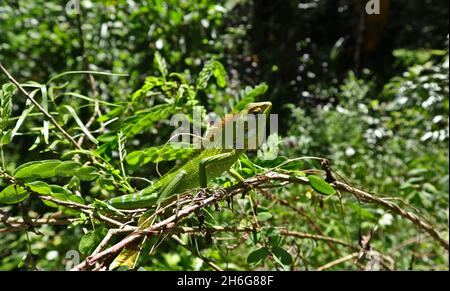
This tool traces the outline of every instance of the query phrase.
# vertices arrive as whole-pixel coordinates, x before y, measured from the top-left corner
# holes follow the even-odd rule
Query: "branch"
[[[187,199],[192,196],[186,195],[180,200],[171,202],[153,215],[165,218],[145,229],[141,229],[137,227],[130,226],[93,212],[92,206],[83,205],[66,201],[58,201],[52,197],[39,195],[40,199],[45,199],[62,205],[68,207],[74,207],[80,209],[80,211],[94,215],[106,222],[120,227],[123,232],[130,232],[130,234],[122,240],[114,245],[90,257],[74,268],[74,270],[82,270],[119,252],[129,244],[142,237],[164,232],[179,232],[181,229],[176,226],[177,222],[185,218],[203,208],[217,203],[230,198],[236,195],[244,193],[263,185],[268,182],[279,181],[295,184],[309,185],[309,180],[304,177],[289,176],[285,174],[273,172],[267,172],[267,173],[255,176],[235,185],[224,189],[215,190],[212,194],[206,195],[205,189],[201,189],[193,198]],[[396,204],[378,197],[339,181],[335,181],[333,184],[336,189],[347,192],[352,194],[362,201],[379,205],[411,221],[417,226],[428,233],[448,251],[448,243],[433,227],[422,220],[416,215],[405,211]],[[282,235],[320,240],[345,246],[349,248],[356,249],[356,247],[346,242],[341,240],[320,235],[281,230]],[[176,213],[171,213],[167,210],[174,206],[178,207]],[[215,230],[232,231],[232,228],[222,228],[216,227]],[[14,178],[6,175],[6,179],[14,182]],[[195,229],[188,229],[184,228],[184,231],[195,231]]]
[[[216,191],[210,196],[204,199],[198,201],[193,205],[191,205],[179,210],[175,214],[168,217],[144,230],[137,230],[132,233],[119,242],[105,250],[89,258],[73,268],[73,270],[83,270],[90,266],[90,265],[117,253],[131,243],[143,236],[148,234],[148,232],[165,231],[169,231],[175,228],[176,222],[196,212],[202,208],[213,204],[243,192],[249,191],[253,187],[267,180],[266,177],[260,176],[254,177],[238,184],[225,189]]]
[[[395,203],[388,201],[369,193],[337,180],[332,183],[336,190],[337,189],[352,194],[364,202],[376,204],[382,206],[395,214],[397,214],[409,220],[414,224],[432,236],[445,250],[449,251],[449,242],[444,238],[441,235],[435,228],[423,220],[415,214],[404,210]],[[309,185],[309,180],[304,177],[296,177],[274,172],[270,172],[265,175],[270,179],[277,181],[284,181],[297,184]]]
[[[267,182],[276,180],[299,184],[309,184],[309,179],[302,177],[294,177],[283,174],[273,172],[269,172],[264,175],[260,175],[253,177],[233,186],[215,191],[211,196],[206,197],[201,197],[196,200],[194,199],[191,204],[183,208],[179,209],[176,213],[149,227],[143,230],[137,229],[129,235],[119,242],[105,250],[98,253],[73,268],[73,270],[83,270],[87,268],[92,264],[99,262],[117,253],[131,243],[143,236],[149,235],[163,231],[168,232],[176,231],[176,223],[180,220],[192,214],[205,207],[227,199],[233,196],[244,193],[259,186]],[[331,241],[349,246],[346,242],[334,239],[327,239],[323,236],[315,235],[302,235],[302,233],[286,232],[285,234],[295,235],[301,237],[316,239],[322,239],[326,241]]]
[[[425,231],[437,241],[448,251],[449,249],[449,242],[443,238],[439,232],[432,226],[421,219],[415,214],[404,210],[396,204],[390,201],[386,201],[385,199],[377,197],[362,190],[353,187],[342,182],[336,181],[334,184],[337,189],[348,192],[354,195],[360,199],[365,202],[377,204],[382,206],[388,209],[393,213],[397,214],[409,220],[421,229]]]
[[[61,226],[68,225],[72,223],[76,220],[75,218],[61,217],[52,217],[38,218],[34,218],[27,220],[22,219],[24,218],[16,217],[11,217],[7,212],[0,209],[0,221],[5,224],[8,228],[0,228],[0,233],[8,233],[20,231],[38,226],[45,225],[56,225]]]
[[[9,183],[14,185],[18,185],[24,188],[27,192],[36,196],[43,200],[49,201],[62,206],[75,210],[79,211],[86,214],[91,217],[95,217],[100,220],[101,220],[110,225],[124,229],[128,229],[130,227],[114,219],[104,215],[96,212],[94,206],[86,205],[70,201],[65,201],[59,200],[51,196],[41,194],[33,191],[29,187],[18,181],[13,177],[8,174],[4,170],[0,168],[0,176],[6,179]]]
[[[356,252],[351,254],[350,254],[336,260],[326,264],[318,268],[317,267],[317,271],[322,271],[330,268],[342,263],[358,257],[360,253]]]

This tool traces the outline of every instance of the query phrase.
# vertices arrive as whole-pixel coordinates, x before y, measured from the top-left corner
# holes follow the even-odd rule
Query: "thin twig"
[[[441,234],[431,225],[426,222],[415,214],[404,210],[399,206],[392,202],[375,196],[362,190],[355,188],[342,182],[336,181],[334,184],[337,189],[351,193],[359,198],[363,201],[380,205],[388,209],[392,212],[401,216],[409,220],[414,224],[432,236],[443,247],[448,251],[449,249],[449,242],[443,238]]]
[[[304,177],[295,177],[283,174],[273,172],[269,172],[264,175],[255,176],[231,187],[217,191],[211,196],[179,210],[176,214],[166,218],[144,230],[137,230],[121,241],[109,248],[99,253],[91,259],[94,261],[99,261],[112,255],[118,252],[129,244],[133,242],[144,235],[157,231],[171,231],[176,227],[176,222],[194,213],[202,208],[213,204],[230,197],[236,195],[246,192],[266,182],[275,180],[282,181],[287,181],[293,183],[309,185],[309,180]],[[378,204],[386,207],[391,210],[412,221],[421,228],[428,231],[432,230],[437,233],[431,226],[425,224],[417,217],[399,210],[400,208],[395,204],[389,201],[388,207],[384,201],[374,197],[372,195],[343,183],[336,182],[335,187],[340,190],[348,192],[353,194],[365,201]],[[74,268],[74,270],[81,270],[87,267],[86,260]]]
[[[322,271],[333,267],[340,264],[358,257],[359,253],[357,252],[350,254],[338,259],[328,263],[318,268],[317,267],[317,271]]]
[[[1,228],[0,233],[7,233],[21,231],[25,229],[32,228],[37,226],[46,225],[57,225],[59,226],[68,225],[74,222],[77,219],[65,217],[54,217],[36,218],[32,218],[25,220],[23,218],[15,217],[10,216],[6,211],[0,209],[0,222],[9,227],[5,228]]]
[[[62,201],[55,198],[47,195],[43,195],[32,190],[29,187],[18,181],[13,177],[8,174],[4,170],[0,169],[0,176],[6,179],[9,183],[14,185],[18,185],[24,188],[27,192],[36,196],[43,200],[49,201],[62,206],[75,210],[79,211],[88,215],[89,216],[95,217],[107,223],[107,224],[122,228],[127,228],[130,227],[114,219],[98,213],[96,212],[94,206],[86,205],[70,201]]]

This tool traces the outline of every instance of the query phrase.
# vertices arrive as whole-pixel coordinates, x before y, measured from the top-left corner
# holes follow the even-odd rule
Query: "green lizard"
[[[234,137],[233,142],[234,146],[231,148],[226,148],[224,143],[225,127],[231,126],[235,123],[242,121],[250,114],[256,115],[261,114],[269,115],[272,104],[269,102],[249,103],[240,113],[228,116],[223,119],[219,126],[214,129],[208,138],[213,139],[206,148],[202,149],[185,164],[174,168],[150,186],[140,191],[133,194],[124,195],[110,199],[108,203],[112,206],[119,209],[132,209],[152,207],[162,202],[174,194],[182,193],[188,190],[200,187],[204,189],[209,181],[219,176],[230,168],[238,159],[240,155],[246,151],[246,145],[257,144],[256,140],[258,136],[257,128],[248,128],[248,123],[244,123],[244,145],[237,145]]]
[[[154,207],[159,207],[163,203],[176,194],[180,194],[188,190],[200,187],[206,188],[208,181],[212,180],[231,168],[231,167],[248,148],[249,145],[258,145],[258,124],[247,122],[249,116],[252,115],[256,116],[261,114],[266,119],[273,105],[269,102],[249,103],[241,112],[234,115],[227,116],[221,121],[220,125],[213,129],[210,135],[208,136],[209,144],[184,164],[176,167],[163,176],[152,185],[136,193],[117,197],[111,199],[107,202],[115,208],[122,209],[130,209]],[[131,246],[129,246],[123,250],[110,266],[110,269],[124,265],[133,269],[140,253],[141,242]],[[144,214],[138,222],[139,229],[144,229],[150,226],[152,222],[151,219]],[[231,129],[233,134],[231,142],[233,146],[227,147],[230,141],[225,142],[226,128]],[[240,122],[242,131],[237,130],[236,125]],[[244,135],[240,140],[238,136],[240,134]],[[151,209],[148,213],[154,213]],[[245,144],[238,144],[242,142]]]

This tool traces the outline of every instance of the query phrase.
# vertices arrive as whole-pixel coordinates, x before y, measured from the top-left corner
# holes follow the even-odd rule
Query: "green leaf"
[[[47,195],[51,194],[52,191],[51,190],[50,186],[46,183],[42,181],[33,181],[35,182],[26,183],[25,185],[29,187],[32,191],[40,194]]]
[[[156,67],[160,72],[163,77],[166,77],[168,74],[167,64],[165,59],[163,58],[159,52],[156,52],[154,58],[154,62]]]
[[[281,235],[276,235],[269,237],[269,244],[274,247],[281,246],[283,243],[283,239]]]
[[[73,161],[66,161],[64,162],[55,168],[55,173],[59,176],[66,177],[70,177],[75,175],[76,170],[82,167],[81,163]]]
[[[0,192],[0,203],[9,204],[15,204],[20,202],[26,199],[29,195],[29,194],[23,187],[16,185],[10,185],[4,189]]]
[[[76,112],[71,106],[67,105],[63,105],[63,109],[64,107],[72,116],[76,122],[77,124],[83,132],[94,144],[98,144],[98,142],[95,138],[86,127],[78,116]]]
[[[81,239],[79,243],[79,251],[83,254],[87,255],[93,252],[94,251],[96,246],[100,243],[102,239],[106,234],[106,229],[104,228],[99,228],[94,231],[90,231],[84,235]]]
[[[12,131],[12,137],[14,137],[21,126],[30,112],[33,110],[34,106],[31,101],[27,99],[25,106],[27,108],[23,110],[13,130]],[[30,97],[31,95],[33,97],[39,90],[40,89],[36,89],[30,93]]]
[[[56,185],[50,185],[51,191],[50,196],[60,201],[68,201],[72,194],[70,191],[63,187]],[[56,208],[60,208],[60,205],[57,204],[51,201],[43,200],[41,201],[46,205],[50,207]]]
[[[136,165],[142,160],[146,157],[146,155],[144,151],[140,150],[139,151],[135,151],[128,154],[126,158],[126,162],[130,165]]]
[[[95,180],[98,176],[99,175],[95,167],[87,166],[86,167],[78,168],[80,169],[76,170],[75,175],[82,181],[91,181]]]
[[[59,196],[58,197],[63,197],[61,195],[65,196],[64,197],[63,201],[67,201],[72,194],[70,191],[65,188],[58,185],[50,185],[51,191],[51,196],[57,198],[55,195],[58,194],[59,194]]]
[[[269,220],[273,217],[271,213],[267,212],[261,212],[257,214],[257,217],[258,221],[265,221]]]
[[[312,175],[307,176],[308,179],[312,188],[319,193],[325,195],[331,195],[336,193],[336,190],[328,183],[319,177]]]
[[[257,265],[261,263],[264,259],[266,259],[269,254],[269,252],[267,248],[266,247],[262,247],[262,248],[256,250],[250,253],[247,258],[247,262],[248,264]]]
[[[28,168],[33,165],[35,165],[43,161],[30,161],[32,162],[28,162],[21,165],[14,170],[13,175],[15,178],[19,178],[20,176],[28,174],[29,169]],[[25,171],[22,171],[23,170]]]
[[[275,257],[278,258],[279,262],[280,260],[283,265],[288,265],[292,264],[292,258],[291,254],[281,247],[276,246],[272,248],[272,252]]]
[[[61,161],[55,160],[44,160],[42,161],[35,161],[23,164],[14,171],[13,176],[17,179],[43,178],[48,178],[52,177],[56,175],[55,170],[56,167],[61,164]]]
[[[253,245],[256,246],[260,240],[261,238],[261,233],[255,229],[253,229],[251,233],[251,235],[249,235],[249,238]]]
[[[50,201],[42,199],[42,203],[49,207],[55,208],[59,208],[60,207],[57,203]],[[57,193],[52,193],[52,195],[51,196],[56,199],[61,201],[65,201],[67,200],[65,195]]]
[[[33,175],[36,177],[41,178],[50,178],[56,176],[55,168],[61,164],[61,161],[55,160],[47,160],[49,161],[41,162],[39,163],[33,166],[32,166],[31,170],[33,171]]]
[[[12,110],[12,98],[11,98],[15,91],[16,87],[11,83],[5,83],[0,90],[0,134],[7,127],[8,123]]]
[[[240,93],[240,101],[234,106],[233,111],[235,112],[239,112],[244,109],[246,105],[250,103],[255,101],[256,97],[263,95],[268,89],[268,85],[264,83],[262,83],[253,88],[248,86],[243,90]]]
[[[41,88],[42,102],[41,104],[43,109],[47,112],[48,112],[48,98],[47,89],[46,85],[42,85],[40,86]],[[44,141],[47,145],[49,142],[49,121],[46,119],[44,119],[43,124],[42,133],[44,137]]]
[[[0,132],[1,140],[2,145],[6,145],[10,143],[12,138],[12,130],[11,129],[7,130],[5,133],[1,133]]]
[[[116,104],[108,102],[101,100],[96,100],[92,98],[76,93],[72,92],[66,92],[64,93],[63,93],[59,96],[69,96],[81,99],[92,102],[93,103],[98,102],[98,103],[106,106],[115,107],[120,107],[120,110],[122,106],[120,104]]]
[[[219,87],[224,87],[226,84],[226,73],[224,68],[222,64],[219,62],[215,60],[211,60],[206,63],[204,67],[200,73],[198,78],[197,81],[197,88],[198,90],[202,90],[206,88],[210,79],[213,75],[216,79],[217,83]]]
[[[59,78],[60,78],[67,75],[76,74],[88,74],[97,75],[114,76],[127,77],[128,75],[129,74],[110,73],[106,72],[90,71],[66,71],[51,78],[47,83],[47,85]]]
[[[76,215],[80,213],[80,211],[62,206],[61,205],[61,209],[65,215]],[[75,195],[70,195],[67,200],[73,202],[84,205],[85,203],[82,197]]]
[[[79,196],[75,195],[70,195],[69,199],[71,202],[75,202],[76,203],[85,205],[85,202],[83,198]]]
[[[224,88],[226,85],[226,72],[223,66],[220,62],[215,61],[215,67],[213,75],[216,78],[217,84],[219,87]]]
[[[152,108],[138,111],[133,115],[124,119],[120,125],[120,129],[129,137],[140,133],[144,130],[148,130],[152,127],[154,123],[167,118],[173,114],[181,110],[181,108],[172,106],[174,104],[161,104],[150,107]]]
[[[265,233],[266,238],[267,237],[272,237],[277,236],[281,233],[280,232],[278,229],[271,227],[267,227],[269,228],[263,228]]]

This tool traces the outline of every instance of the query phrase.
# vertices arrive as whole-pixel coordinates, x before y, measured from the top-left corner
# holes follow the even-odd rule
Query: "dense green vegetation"
[[[191,121],[196,109],[221,116],[237,112],[253,101],[272,101],[272,113],[279,115],[279,135],[271,137],[261,150],[246,152],[233,167],[248,182],[253,177],[267,177],[268,170],[298,179],[289,183],[272,178],[234,197],[203,208],[178,221],[174,232],[159,230],[148,237],[136,268],[150,270],[373,270],[448,270],[449,144],[449,79],[448,1],[383,1],[381,15],[366,15],[360,2],[355,0],[325,1],[211,0],[81,1],[80,14],[67,10],[68,1],[0,1],[0,63],[5,69],[0,72],[0,270],[65,270],[91,255],[110,229],[119,228],[108,219],[134,226],[142,212],[119,212],[102,203],[110,198],[140,190],[176,165],[188,159],[194,150],[165,147],[175,128],[169,123],[172,116],[183,112]],[[239,182],[236,176],[226,173],[209,184],[210,189],[225,189]],[[103,248],[119,243],[127,234],[118,233]],[[351,188],[345,189],[327,178],[328,174]],[[278,157],[272,161],[263,159],[277,150]],[[167,214],[156,217],[155,224],[167,218]],[[210,120],[202,120],[202,128],[207,130]],[[331,173],[323,163],[325,158],[330,161]],[[337,259],[354,254],[344,261],[334,264]],[[102,261],[108,267],[114,256]],[[366,193],[375,199],[363,199]],[[12,85],[13,78],[22,85]],[[92,269],[104,267],[93,264]]]

